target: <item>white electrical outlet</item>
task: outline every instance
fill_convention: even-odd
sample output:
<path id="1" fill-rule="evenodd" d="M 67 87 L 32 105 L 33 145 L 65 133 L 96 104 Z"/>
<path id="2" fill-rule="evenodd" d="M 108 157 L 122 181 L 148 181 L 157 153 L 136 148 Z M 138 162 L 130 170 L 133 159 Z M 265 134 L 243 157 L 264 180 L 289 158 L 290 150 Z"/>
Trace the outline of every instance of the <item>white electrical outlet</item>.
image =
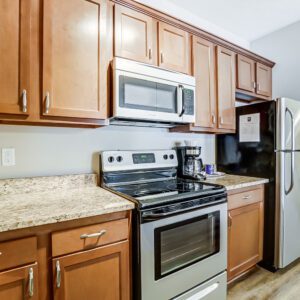
<path id="1" fill-rule="evenodd" d="M 15 166 L 15 148 L 2 148 L 2 166 Z"/>

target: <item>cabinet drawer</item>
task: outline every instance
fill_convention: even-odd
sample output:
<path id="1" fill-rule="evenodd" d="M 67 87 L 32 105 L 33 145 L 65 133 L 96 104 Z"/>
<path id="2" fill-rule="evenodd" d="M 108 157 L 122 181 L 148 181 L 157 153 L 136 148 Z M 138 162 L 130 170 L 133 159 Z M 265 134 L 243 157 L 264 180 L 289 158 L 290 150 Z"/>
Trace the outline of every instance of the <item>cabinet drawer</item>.
<path id="1" fill-rule="evenodd" d="M 23 265 L 37 261 L 37 238 L 35 237 L 26 238 L 10 241 L 0 243 L 0 270 L 3 270 Z"/>
<path id="2" fill-rule="evenodd" d="M 233 194 L 228 196 L 228 210 L 229 210 L 244 206 L 263 201 L 264 193 L 264 189 L 262 188 L 258 188 L 250 190 L 239 193 Z"/>
<path id="3" fill-rule="evenodd" d="M 123 240 L 128 239 L 128 219 L 122 219 L 120 220 L 112 221 L 68 230 L 52 233 L 52 256 L 58 256 L 70 253 L 89 249 Z"/>

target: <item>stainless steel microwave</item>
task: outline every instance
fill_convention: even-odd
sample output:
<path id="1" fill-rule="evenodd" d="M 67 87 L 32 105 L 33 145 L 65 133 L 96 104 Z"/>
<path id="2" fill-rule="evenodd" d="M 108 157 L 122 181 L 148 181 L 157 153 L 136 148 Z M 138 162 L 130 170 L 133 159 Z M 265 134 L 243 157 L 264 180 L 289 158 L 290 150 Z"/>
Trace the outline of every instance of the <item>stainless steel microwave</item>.
<path id="1" fill-rule="evenodd" d="M 113 114 L 110 123 L 142 122 L 153 125 L 158 124 L 170 127 L 177 124 L 190 123 L 195 122 L 195 78 L 191 76 L 163 69 L 157 67 L 120 58 L 115 58 L 113 62 Z"/>

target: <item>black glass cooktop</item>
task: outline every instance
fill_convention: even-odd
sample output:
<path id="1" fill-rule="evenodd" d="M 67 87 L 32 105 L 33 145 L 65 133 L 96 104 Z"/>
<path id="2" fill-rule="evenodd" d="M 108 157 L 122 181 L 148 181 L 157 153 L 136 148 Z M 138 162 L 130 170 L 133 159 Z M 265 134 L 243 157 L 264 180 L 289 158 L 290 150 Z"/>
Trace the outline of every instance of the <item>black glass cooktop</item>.
<path id="1" fill-rule="evenodd" d="M 110 188 L 118 192 L 129 196 L 134 199 L 138 203 L 142 205 L 158 203 L 159 202 L 168 202 L 172 200 L 187 198 L 187 197 L 202 196 L 213 194 L 224 191 L 224 188 L 222 186 L 209 184 L 201 182 L 180 179 L 176 179 L 162 180 L 163 181 L 134 184 L 115 186 Z"/>

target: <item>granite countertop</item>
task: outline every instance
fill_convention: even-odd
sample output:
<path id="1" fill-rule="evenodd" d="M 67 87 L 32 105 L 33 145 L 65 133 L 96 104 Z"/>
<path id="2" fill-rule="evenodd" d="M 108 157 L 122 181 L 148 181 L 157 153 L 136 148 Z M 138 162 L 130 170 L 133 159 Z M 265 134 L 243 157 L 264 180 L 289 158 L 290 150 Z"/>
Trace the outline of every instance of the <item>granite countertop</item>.
<path id="1" fill-rule="evenodd" d="M 211 178 L 206 180 L 205 182 L 210 183 L 217 184 L 225 186 L 225 187 L 227 191 L 237 189 L 254 186 L 256 185 L 268 183 L 269 181 L 268 179 L 253 177 L 235 175 L 225 174 L 224 176 L 217 178 Z"/>
<path id="2" fill-rule="evenodd" d="M 97 186 L 97 174 L 84 174 L 82 175 L 73 175 L 46 177 L 41 177 L 18 179 L 8 179 L 0 180 L 0 232 L 66 221 L 105 214 L 133 209 L 135 204 L 117 195 Z"/>

